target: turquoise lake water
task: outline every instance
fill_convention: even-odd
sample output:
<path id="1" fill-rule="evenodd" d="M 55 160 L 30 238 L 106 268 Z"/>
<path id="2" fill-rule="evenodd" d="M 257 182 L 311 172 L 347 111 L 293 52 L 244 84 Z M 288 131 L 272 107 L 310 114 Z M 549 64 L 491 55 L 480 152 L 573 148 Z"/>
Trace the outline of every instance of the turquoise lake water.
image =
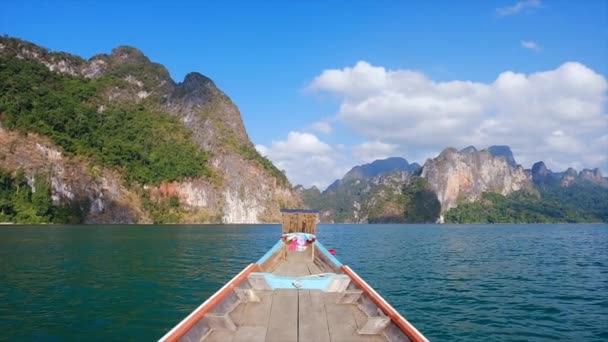
<path id="1" fill-rule="evenodd" d="M 608 225 L 321 225 L 317 236 L 329 248 L 335 248 L 339 259 L 357 272 L 411 322 L 432 341 L 608 341 Z M 227 225 L 223 226 L 24 226 L 0 227 L 0 341 L 155 341 L 249 263 L 254 262 L 270 248 L 280 236 L 280 225 Z"/>

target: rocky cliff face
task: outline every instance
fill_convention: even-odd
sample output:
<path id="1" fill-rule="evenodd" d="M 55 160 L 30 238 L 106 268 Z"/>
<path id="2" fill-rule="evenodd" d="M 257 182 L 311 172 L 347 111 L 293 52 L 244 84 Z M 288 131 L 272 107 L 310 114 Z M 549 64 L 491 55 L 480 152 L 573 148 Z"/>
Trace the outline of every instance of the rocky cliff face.
<path id="1" fill-rule="evenodd" d="M 579 180 L 590 182 L 593 184 L 606 188 L 608 188 L 608 179 L 602 176 L 602 175 L 601 171 L 597 168 L 596 168 L 592 170 L 587 169 L 583 169 L 580 173 L 578 177 Z"/>
<path id="2" fill-rule="evenodd" d="M 560 186 L 569 186 L 573 184 L 576 181 L 578 174 L 576 170 L 572 168 L 568 168 L 566 172 L 563 173 L 560 180 Z"/>
<path id="3" fill-rule="evenodd" d="M 393 157 L 381 160 L 376 160 L 371 163 L 353 167 L 350 171 L 345 174 L 341 181 L 370 178 L 384 174 L 399 172 L 415 173 L 420 170 L 420 166 L 416 163 L 409 164 L 406 159 L 398 157 Z"/>
<path id="4" fill-rule="evenodd" d="M 64 53 L 54 53 L 33 44 L 10 38 L 2 37 L 0 41 L 0 54 L 13 55 L 20 59 L 32 59 L 44 65 L 51 71 L 92 79 L 119 80 L 120 84 L 108 81 L 103 93 L 105 100 L 97 110 L 102 113 L 108 105 L 119 102 L 144 105 L 177 117 L 192 134 L 195 143 L 210 155 L 209 164 L 215 174 L 213 179 L 199 178 L 168 182 L 152 186 L 144 186 L 144 190 L 153 200 L 162 201 L 171 198 L 179 198 L 179 204 L 189 213 L 183 216 L 183 222 L 199 222 L 250 223 L 279 221 L 281 207 L 301 207 L 301 201 L 283 174 L 257 153 L 247 134 L 238 109 L 226 95 L 208 78 L 198 73 L 189 73 L 181 83 L 174 82 L 164 66 L 152 62 L 140 51 L 131 47 L 118 47 L 109 54 L 97 55 L 88 60 Z M 74 198 L 90 198 L 94 204 L 102 193 L 104 198 L 110 196 L 113 203 L 129 202 L 134 214 L 128 217 L 116 216 L 115 222 L 127 222 L 140 221 L 146 217 L 144 210 L 131 194 L 137 192 L 120 183 L 120 175 L 115 171 L 108 170 L 107 176 L 93 181 L 76 172 L 71 183 L 80 180 L 87 184 L 99 181 L 99 187 L 69 185 Z M 27 169 L 50 168 L 52 159 L 40 159 L 38 164 L 19 163 L 11 157 L 2 163 L 11 170 L 18 166 Z M 98 222 L 97 218 L 112 212 L 104 201 L 102 205 L 93 205 L 99 213 L 88 217 L 89 222 Z M 53 185 L 53 191 L 62 197 L 61 186 Z M 29 149 L 20 154 L 37 153 L 35 149 Z M 10 131 L 4 135 L 13 136 Z M 107 189 L 102 188 L 107 183 Z"/>
<path id="5" fill-rule="evenodd" d="M 397 171 L 393 172 L 380 174 L 369 179 L 369 184 L 367 194 L 358 201 L 352 206 L 356 209 L 353 213 L 357 222 L 402 222 L 404 218 L 405 204 L 401 199 L 403 195 L 403 188 L 409 186 L 415 177 L 412 172 L 404 171 Z"/>
<path id="6" fill-rule="evenodd" d="M 179 117 L 193 134 L 194 139 L 200 148 L 212 154 L 211 164 L 222 178 L 222 187 L 215 187 L 199 182 L 190 183 L 175 187 L 179 198 L 208 198 L 204 206 L 199 205 L 200 202 L 185 201 L 187 205 L 194 209 L 199 208 L 211 211 L 216 215 L 222 214 L 221 221 L 225 223 L 255 223 L 263 221 L 278 221 L 280 216 L 279 207 L 296 207 L 300 205 L 299 197 L 290 190 L 286 179 L 272 174 L 260 163 L 260 157 L 248 137 L 238 109 L 224 93 L 220 91 L 210 79 L 198 73 L 190 73 L 168 93 L 162 107 L 167 112 Z"/>
<path id="7" fill-rule="evenodd" d="M 500 157 L 504 158 L 507 162 L 508 165 L 512 167 L 516 167 L 517 165 L 512 152 L 509 146 L 501 145 L 493 145 L 495 146 L 490 146 L 487 150 L 494 156 Z"/>
<path id="8" fill-rule="evenodd" d="M 407 185 L 420 168 L 418 164 L 409 164 L 404 158 L 390 158 L 383 160 L 378 160 L 371 163 L 353 167 L 343 178 L 332 183 L 325 191 L 321 192 L 315 187 L 306 189 L 299 185 L 295 189 L 308 207 L 321 209 L 320 218 L 322 222 L 332 223 L 337 222 L 360 223 L 371 221 L 377 221 L 388 222 L 403 218 L 404 204 L 400 199 L 403 187 Z"/>
<path id="9" fill-rule="evenodd" d="M 554 172 L 547 168 L 543 161 L 541 161 L 534 164 L 530 172 L 534 183 L 535 184 L 540 187 L 545 187 L 558 186 L 567 187 L 577 183 L 589 183 L 593 185 L 605 188 L 608 188 L 608 179 L 604 177 L 598 167 L 592 170 L 588 169 L 583 169 L 579 174 L 574 168 L 569 168 L 564 172 Z"/>
<path id="10" fill-rule="evenodd" d="M 541 186 L 546 186 L 551 185 L 555 182 L 556 178 L 551 170 L 548 169 L 543 161 L 534 163 L 531 170 L 531 174 L 534 184 Z"/>
<path id="11" fill-rule="evenodd" d="M 476 147 L 474 146 L 469 146 L 460 150 L 461 153 L 474 153 L 478 151 Z"/>
<path id="12" fill-rule="evenodd" d="M 450 218 L 451 222 L 479 222 L 511 219 L 515 222 L 527 222 L 534 219 L 563 221 L 576 220 L 583 222 L 593 222 L 606 219 L 603 210 L 606 204 L 606 190 L 608 181 L 598 169 L 590 170 L 586 169 L 578 173 L 573 168 L 557 173 L 550 171 L 543 162 L 536 162 L 530 170 L 525 170 L 517 164 L 509 146 L 496 146 L 480 151 L 472 145 L 459 151 L 449 147 L 436 157 L 427 161 L 419 172 L 385 171 L 373 176 L 368 176 L 370 165 L 388 165 L 382 161 L 355 167 L 341 179 L 336 181 L 323 192 L 315 188 L 307 189 L 299 186 L 295 189 L 309 206 L 321 209 L 323 222 L 434 222 L 444 222 L 443 217 L 451 208 L 462 207 L 463 211 L 456 211 Z M 507 197 L 495 197 L 492 193 L 502 195 Z M 400 157 L 397 164 L 404 164 Z M 564 216 L 565 209 L 570 216 Z"/>
<path id="13" fill-rule="evenodd" d="M 292 191 L 286 178 L 277 176 L 268 172 L 259 161 L 260 157 L 248 137 L 238 109 L 224 93 L 220 91 L 210 79 L 198 73 L 189 73 L 168 95 L 163 107 L 168 112 L 179 117 L 193 134 L 195 140 L 199 147 L 212 155 L 211 163 L 223 179 L 222 187 L 216 189 L 208 186 L 189 186 L 189 191 L 201 197 L 201 192 L 214 199 L 215 206 L 208 203 L 205 208 L 215 207 L 214 211 L 223 213 L 222 223 L 252 223 L 274 221 L 279 221 L 280 216 L 279 207 L 297 207 L 301 205 L 299 197 Z M 185 195 L 192 197 L 191 193 Z"/>
<path id="14" fill-rule="evenodd" d="M 442 208 L 437 221 L 442 222 L 442 216 L 451 208 L 456 207 L 459 201 L 473 202 L 480 199 L 483 192 L 495 192 L 507 195 L 515 191 L 533 187 L 530 174 L 516 164 L 510 149 L 505 146 L 494 146 L 490 149 L 480 151 L 471 146 L 460 151 L 450 148 L 443 151 L 437 158 L 427 160 L 420 171 L 418 164 L 410 164 L 400 157 L 355 167 L 340 180 L 336 181 L 321 194 L 314 191 L 298 188 L 307 204 L 322 208 L 322 217 L 325 221 L 334 222 L 402 222 L 408 220 L 407 212 L 412 210 L 411 201 L 426 201 L 430 205 L 434 199 L 429 197 L 434 193 Z M 424 178 L 425 187 L 420 185 L 420 177 Z M 373 170 L 384 170 L 371 176 Z M 426 187 L 433 193 L 423 192 Z"/>
<path id="15" fill-rule="evenodd" d="M 516 191 L 531 187 L 532 181 L 530 177 L 521 166 L 512 167 L 508 159 L 502 156 L 495 156 L 488 151 L 472 151 L 460 152 L 452 148 L 447 148 L 437 158 L 427 160 L 422 169 L 421 176 L 427 179 L 429 185 L 436 194 L 441 204 L 441 213 L 443 214 L 451 208 L 456 207 L 459 201 L 472 201 L 479 200 L 482 192 L 494 192 L 506 195 Z"/>
<path id="16" fill-rule="evenodd" d="M 43 175 L 48 178 L 51 187 L 53 204 L 58 205 L 68 205 L 81 212 L 85 223 L 122 223 L 149 222 L 137 194 L 126 186 L 117 172 L 92 165 L 77 158 L 67 156 L 56 146 L 47 139 L 35 134 L 24 135 L 11 132 L 0 127 L 0 168 L 13 172 L 22 169 L 32 186 L 35 175 Z"/>

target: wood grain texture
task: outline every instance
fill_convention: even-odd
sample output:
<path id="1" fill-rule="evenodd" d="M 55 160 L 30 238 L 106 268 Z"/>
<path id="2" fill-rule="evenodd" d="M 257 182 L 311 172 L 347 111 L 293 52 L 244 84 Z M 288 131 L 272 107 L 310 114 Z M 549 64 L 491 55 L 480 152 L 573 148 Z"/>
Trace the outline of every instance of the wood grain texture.
<path id="1" fill-rule="evenodd" d="M 298 290 L 275 290 L 272 299 L 272 304 L 266 339 L 269 342 L 295 342 L 298 338 Z"/>
<path id="2" fill-rule="evenodd" d="M 298 340 L 301 342 L 330 342 L 329 330 L 325 305 L 323 298 L 323 293 L 319 290 L 299 290 L 299 319 Z"/>

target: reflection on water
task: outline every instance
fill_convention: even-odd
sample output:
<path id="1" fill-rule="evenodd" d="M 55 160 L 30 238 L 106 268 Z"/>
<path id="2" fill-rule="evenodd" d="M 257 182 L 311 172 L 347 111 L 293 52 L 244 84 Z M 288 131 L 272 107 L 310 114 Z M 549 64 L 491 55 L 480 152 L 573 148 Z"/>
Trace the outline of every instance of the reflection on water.
<path id="1" fill-rule="evenodd" d="M 335 248 L 339 259 L 353 268 L 415 325 L 432 340 L 550 341 L 555 340 L 608 341 L 608 329 L 605 321 L 608 313 L 608 225 L 506 225 L 484 226 L 386 225 L 329 225 L 319 227 L 319 237 L 328 248 Z M 0 227 L 0 326 L 9 341 L 156 340 L 250 262 L 254 262 L 274 244 L 280 234 L 279 225 L 242 225 L 210 226 L 80 226 Z"/>

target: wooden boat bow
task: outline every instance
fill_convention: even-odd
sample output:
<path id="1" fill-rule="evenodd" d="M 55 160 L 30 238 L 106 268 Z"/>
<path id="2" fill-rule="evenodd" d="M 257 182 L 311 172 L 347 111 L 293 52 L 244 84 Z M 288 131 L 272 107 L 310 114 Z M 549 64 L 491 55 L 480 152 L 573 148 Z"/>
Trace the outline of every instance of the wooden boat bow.
<path id="1" fill-rule="evenodd" d="M 287 210 L 283 214 L 283 238 L 255 263 L 250 264 L 158 341 L 164 342 L 185 341 L 275 341 L 279 342 L 296 341 L 397 341 L 428 342 L 425 337 L 349 267 L 344 265 L 315 238 L 318 212 L 309 210 Z"/>

